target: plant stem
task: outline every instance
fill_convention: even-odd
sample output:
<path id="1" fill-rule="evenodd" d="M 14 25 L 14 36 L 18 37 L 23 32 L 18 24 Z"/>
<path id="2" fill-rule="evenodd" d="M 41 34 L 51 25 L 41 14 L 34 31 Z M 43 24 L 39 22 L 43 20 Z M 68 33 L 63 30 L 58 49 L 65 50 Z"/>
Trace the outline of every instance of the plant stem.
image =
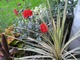
<path id="1" fill-rule="evenodd" d="M 8 46 L 5 35 L 3 33 L 2 36 L 2 44 L 3 48 L 1 48 L 1 50 L 4 56 L 5 60 L 12 60 L 12 58 L 10 58 Z"/>

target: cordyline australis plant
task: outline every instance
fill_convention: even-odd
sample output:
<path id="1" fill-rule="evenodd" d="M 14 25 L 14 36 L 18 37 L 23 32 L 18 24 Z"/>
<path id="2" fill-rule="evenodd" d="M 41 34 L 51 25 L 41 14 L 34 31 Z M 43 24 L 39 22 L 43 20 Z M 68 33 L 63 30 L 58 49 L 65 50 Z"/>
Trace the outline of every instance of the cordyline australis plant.
<path id="1" fill-rule="evenodd" d="M 24 48 L 21 50 L 27 50 L 36 52 L 42 55 L 29 56 L 20 58 L 20 59 L 31 58 L 38 58 L 47 57 L 57 60 L 63 60 L 61 59 L 65 60 L 69 59 L 71 57 L 75 59 L 76 60 L 78 59 L 73 55 L 77 55 L 76 50 L 79 54 L 79 51 L 78 51 L 80 48 L 80 47 L 73 49 L 69 51 L 67 49 L 68 45 L 74 40 L 80 36 L 79 32 L 80 34 L 80 31 L 77 33 L 72 37 L 68 40 L 69 41 L 65 43 L 65 41 L 67 34 L 68 30 L 67 29 L 65 33 L 64 30 L 64 28 L 66 17 L 67 4 L 68 0 L 65 0 L 65 4 L 63 14 L 62 20 L 61 21 L 60 15 L 60 11 L 58 8 L 57 21 L 54 21 L 53 17 L 51 13 L 51 8 L 48 0 L 47 1 L 49 10 L 50 14 L 49 13 L 50 17 L 51 21 L 50 19 L 51 23 L 52 23 L 50 29 L 45 22 L 44 22 L 42 17 L 41 16 L 42 22 L 41 26 L 40 24 L 40 29 L 42 34 L 38 34 L 44 39 L 42 40 L 38 40 L 28 37 L 27 40 L 29 42 L 24 42 L 26 41 L 22 40 L 23 42 L 28 44 L 33 47 L 35 48 L 28 48 L 24 49 Z M 38 44 L 30 43 L 32 42 L 36 42 Z M 36 33 L 35 31 L 34 33 Z"/>

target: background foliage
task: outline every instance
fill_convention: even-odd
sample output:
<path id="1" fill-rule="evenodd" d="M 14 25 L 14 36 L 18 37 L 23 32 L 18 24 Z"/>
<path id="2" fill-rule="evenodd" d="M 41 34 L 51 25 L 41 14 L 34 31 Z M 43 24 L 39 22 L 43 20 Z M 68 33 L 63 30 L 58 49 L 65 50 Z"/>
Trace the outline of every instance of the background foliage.
<path id="1" fill-rule="evenodd" d="M 30 5 L 30 8 L 34 8 L 34 7 L 39 5 L 39 4 L 43 2 L 40 0 L 35 0 L 35 2 L 32 0 L 0 0 L 0 32 L 4 31 L 5 28 L 11 25 L 12 25 L 12 24 L 14 21 L 16 17 L 14 14 L 13 10 L 16 9 L 18 10 L 21 9 L 26 6 Z M 19 7 L 18 4 L 21 4 Z M 36 5 L 36 3 L 37 3 L 37 4 Z"/>

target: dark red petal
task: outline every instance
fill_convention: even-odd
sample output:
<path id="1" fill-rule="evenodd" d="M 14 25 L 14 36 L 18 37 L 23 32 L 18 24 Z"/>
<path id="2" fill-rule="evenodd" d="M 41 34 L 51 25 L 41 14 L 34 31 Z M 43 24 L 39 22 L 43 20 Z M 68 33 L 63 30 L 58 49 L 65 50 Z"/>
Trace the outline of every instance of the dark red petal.
<path id="1" fill-rule="evenodd" d="M 32 11 L 29 9 L 27 9 L 23 11 L 22 14 L 24 18 L 27 18 L 32 15 Z"/>
<path id="2" fill-rule="evenodd" d="M 48 26 L 44 23 L 43 22 L 40 26 L 40 30 L 43 34 L 44 33 L 48 32 Z"/>

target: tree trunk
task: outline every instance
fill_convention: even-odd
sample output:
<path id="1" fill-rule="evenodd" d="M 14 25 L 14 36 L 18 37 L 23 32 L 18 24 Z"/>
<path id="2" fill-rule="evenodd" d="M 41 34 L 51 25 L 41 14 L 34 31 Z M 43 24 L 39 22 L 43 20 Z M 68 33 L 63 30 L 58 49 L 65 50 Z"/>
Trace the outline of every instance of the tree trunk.
<path id="1" fill-rule="evenodd" d="M 80 0 L 78 0 L 78 2 L 75 8 L 74 9 L 74 18 L 72 27 L 70 37 L 71 37 L 77 33 L 79 30 L 80 32 Z M 80 47 L 80 37 L 70 43 L 69 48 L 70 50 L 76 48 L 76 47 Z"/>

